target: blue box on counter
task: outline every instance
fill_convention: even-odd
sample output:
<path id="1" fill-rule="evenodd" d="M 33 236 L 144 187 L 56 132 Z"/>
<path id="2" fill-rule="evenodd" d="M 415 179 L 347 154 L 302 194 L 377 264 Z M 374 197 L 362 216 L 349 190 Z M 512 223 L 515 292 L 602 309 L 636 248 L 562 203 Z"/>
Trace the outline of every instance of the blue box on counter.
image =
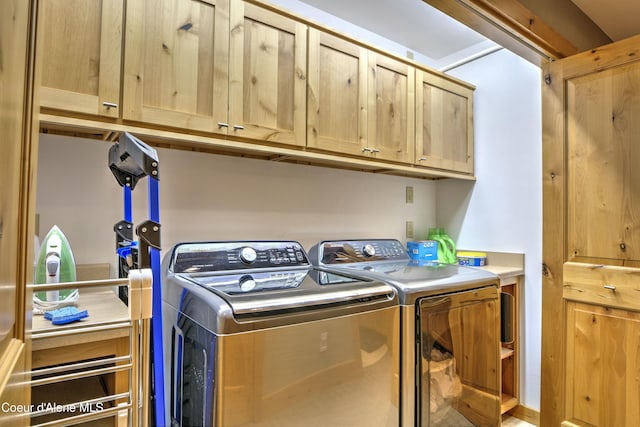
<path id="1" fill-rule="evenodd" d="M 434 240 L 425 240 L 423 241 L 411 241 L 407 242 L 407 246 L 408 254 L 410 258 L 415 260 L 438 261 L 438 242 Z"/>
<path id="2" fill-rule="evenodd" d="M 459 265 L 474 266 L 485 266 L 487 261 L 487 257 L 486 253 L 482 252 L 457 252 L 458 263 Z"/>

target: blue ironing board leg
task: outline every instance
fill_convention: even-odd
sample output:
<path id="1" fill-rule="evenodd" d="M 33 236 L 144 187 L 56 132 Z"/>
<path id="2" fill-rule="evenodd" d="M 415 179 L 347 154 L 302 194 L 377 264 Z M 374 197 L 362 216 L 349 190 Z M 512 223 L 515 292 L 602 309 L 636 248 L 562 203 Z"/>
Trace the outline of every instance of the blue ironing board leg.
<path id="1" fill-rule="evenodd" d="M 125 185 L 124 187 L 123 185 L 124 199 L 124 220 L 130 222 L 132 222 L 132 191 L 130 187 Z"/>
<path id="2" fill-rule="evenodd" d="M 164 387 L 164 363 L 163 352 L 162 319 L 161 266 L 160 253 L 159 249 L 150 248 L 150 258 L 153 280 L 152 323 L 153 368 L 154 380 L 156 426 L 167 426 L 165 410 Z M 149 219 L 160 223 L 159 212 L 159 188 L 158 181 L 149 177 Z"/>

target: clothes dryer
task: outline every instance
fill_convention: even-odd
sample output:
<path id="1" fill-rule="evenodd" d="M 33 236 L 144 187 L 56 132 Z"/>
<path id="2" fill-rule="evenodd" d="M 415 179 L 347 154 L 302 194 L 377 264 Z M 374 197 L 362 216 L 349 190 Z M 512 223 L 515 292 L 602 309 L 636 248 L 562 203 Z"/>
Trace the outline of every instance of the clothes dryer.
<path id="1" fill-rule="evenodd" d="M 309 252 L 312 263 L 322 270 L 336 274 L 356 275 L 387 283 L 397 289 L 400 307 L 400 370 L 398 374 L 401 393 L 401 423 L 403 427 L 424 426 L 499 426 L 501 413 L 500 388 L 500 315 L 499 280 L 494 274 L 478 269 L 454 265 L 412 261 L 401 243 L 396 240 L 344 240 L 319 242 Z"/>

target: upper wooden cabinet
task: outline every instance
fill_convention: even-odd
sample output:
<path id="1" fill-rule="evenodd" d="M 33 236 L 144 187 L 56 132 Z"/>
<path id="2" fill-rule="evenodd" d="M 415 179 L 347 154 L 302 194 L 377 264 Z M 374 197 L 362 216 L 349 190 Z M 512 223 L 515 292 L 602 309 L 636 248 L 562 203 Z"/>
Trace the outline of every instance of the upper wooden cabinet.
<path id="1" fill-rule="evenodd" d="M 305 145 L 306 25 L 257 6 L 238 0 L 160 0 L 133 0 L 128 2 L 124 86 L 124 119 L 193 130 L 235 135 L 253 139 L 299 145 Z"/>
<path id="2" fill-rule="evenodd" d="M 231 17 L 229 91 L 229 119 L 230 131 L 251 139 L 291 144 L 304 146 L 306 141 L 306 89 L 307 69 L 306 64 L 307 42 L 307 26 L 292 19 L 246 2 L 231 0 Z"/>
<path id="3" fill-rule="evenodd" d="M 124 119 L 191 130 L 226 133 L 226 128 L 217 125 L 227 123 L 228 85 L 229 3 L 225 0 L 129 0 L 127 4 L 126 44 L 124 70 Z"/>
<path id="4" fill-rule="evenodd" d="M 309 44 L 308 63 L 309 69 L 307 99 L 308 103 L 307 132 L 307 147 L 355 155 L 362 155 L 367 142 L 367 70 L 368 64 L 367 49 L 345 40 L 314 29 L 309 29 Z"/>
<path id="5" fill-rule="evenodd" d="M 308 147 L 348 154 L 411 163 L 413 159 L 415 98 L 414 93 L 414 68 L 402 62 L 369 50 L 359 45 L 315 29 L 309 29 L 309 58 L 307 142 Z"/>
<path id="6" fill-rule="evenodd" d="M 49 115 L 54 109 L 116 119 L 110 124 L 137 126 L 148 130 L 177 132 L 180 140 L 207 138 L 234 151 L 233 142 L 214 137 L 226 135 L 256 144 L 246 149 L 276 150 L 277 144 L 300 148 L 295 154 L 325 162 L 327 156 L 333 156 L 332 164 L 363 165 L 372 170 L 378 167 L 423 176 L 455 176 L 473 178 L 472 86 L 433 71 L 428 71 L 408 61 L 327 30 L 312 28 L 309 23 L 260 0 L 47 0 L 39 3 L 43 37 L 38 51 L 43 59 L 42 106 Z M 88 127 L 107 127 L 108 121 L 102 120 Z"/>
<path id="7" fill-rule="evenodd" d="M 420 165 L 472 174 L 474 165 L 473 158 L 473 88 L 450 80 L 442 76 L 418 69 L 416 73 L 416 164 Z"/>
<path id="8" fill-rule="evenodd" d="M 367 147 L 372 155 L 377 158 L 407 163 L 413 163 L 414 157 L 415 130 L 415 68 L 407 64 L 378 53 L 369 52 L 369 95 L 368 130 Z"/>
<path id="9" fill-rule="evenodd" d="M 119 117 L 121 55 L 123 11 L 123 0 L 48 0 L 39 2 L 39 27 L 42 34 L 38 52 L 41 57 L 43 70 L 40 94 L 41 106 L 49 108 L 102 116 Z"/>

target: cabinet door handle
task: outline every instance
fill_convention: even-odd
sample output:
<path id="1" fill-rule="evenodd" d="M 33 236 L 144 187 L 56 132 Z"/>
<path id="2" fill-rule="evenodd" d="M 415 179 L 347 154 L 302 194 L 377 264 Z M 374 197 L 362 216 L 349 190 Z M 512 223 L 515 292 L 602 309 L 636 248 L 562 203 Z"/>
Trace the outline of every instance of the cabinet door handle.
<path id="1" fill-rule="evenodd" d="M 380 150 L 375 148 L 371 149 L 372 154 L 373 153 L 377 153 L 381 151 Z"/>
<path id="2" fill-rule="evenodd" d="M 603 286 L 604 288 L 613 291 L 611 292 L 615 292 L 616 290 L 616 286 L 612 285 L 608 285 L 608 284 Z"/>
<path id="3" fill-rule="evenodd" d="M 217 124 L 218 128 L 228 128 L 229 126 L 229 124 L 228 123 L 218 122 Z"/>
<path id="4" fill-rule="evenodd" d="M 103 106 L 107 108 L 107 109 L 114 108 L 118 108 L 118 104 L 113 103 L 109 102 L 103 102 Z"/>
<path id="5" fill-rule="evenodd" d="M 372 153 L 373 151 L 373 149 L 366 147 L 362 149 L 363 154 L 364 153 L 368 153 L 366 152 Z"/>
<path id="6" fill-rule="evenodd" d="M 244 130 L 244 126 L 239 125 L 235 125 L 234 124 L 233 129 L 236 131 L 240 130 Z"/>
<path id="7" fill-rule="evenodd" d="M 426 161 L 427 159 L 427 157 L 421 157 L 417 160 L 420 161 Z"/>

